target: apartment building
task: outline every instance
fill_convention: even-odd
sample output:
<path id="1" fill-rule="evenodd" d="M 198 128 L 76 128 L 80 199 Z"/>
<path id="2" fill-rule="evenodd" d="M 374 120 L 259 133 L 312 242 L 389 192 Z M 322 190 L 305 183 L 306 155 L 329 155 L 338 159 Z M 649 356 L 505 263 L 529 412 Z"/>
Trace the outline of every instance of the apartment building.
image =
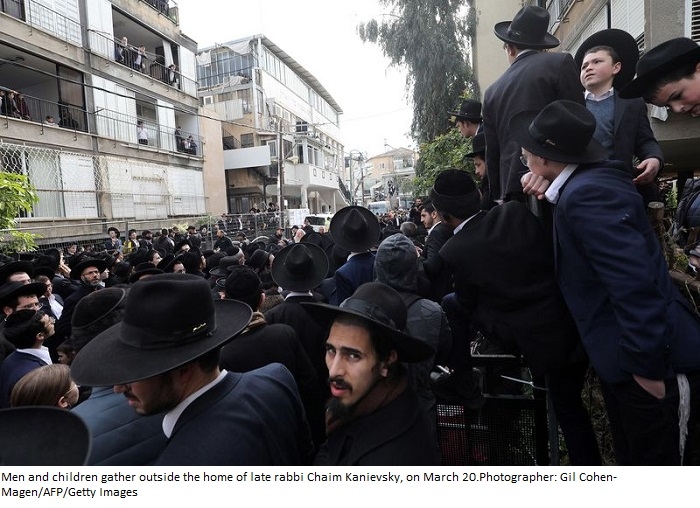
<path id="1" fill-rule="evenodd" d="M 282 209 L 307 208 L 313 213 L 325 213 L 349 204 L 349 195 L 342 181 L 343 163 L 343 146 L 340 140 L 339 120 L 342 110 L 332 96 L 312 74 L 266 36 L 260 34 L 199 50 L 197 57 L 197 75 L 202 111 L 206 114 L 216 114 L 222 121 L 223 158 L 228 209 L 229 213 L 243 213 L 254 207 L 261 208 L 266 204 L 281 205 Z"/>
<path id="2" fill-rule="evenodd" d="M 0 163 L 3 171 L 24 173 L 36 188 L 40 199 L 29 216 L 20 218 L 20 227 L 40 232 L 43 237 L 82 238 L 103 233 L 107 224 L 136 222 L 156 224 L 166 219 L 204 214 L 209 208 L 204 187 L 203 167 L 205 142 L 199 120 L 195 61 L 196 43 L 180 32 L 176 2 L 156 0 L 7 0 L 0 3 L 0 91 L 4 91 L 0 130 Z M 12 96 L 16 104 L 23 103 L 19 115 L 8 100 Z"/>
<path id="3" fill-rule="evenodd" d="M 409 208 L 412 200 L 412 188 L 410 183 L 415 176 L 416 153 L 410 148 L 392 148 L 390 150 L 372 157 L 368 159 L 363 173 L 364 181 L 362 186 L 364 202 L 390 201 L 391 208 Z M 390 147 L 386 144 L 385 148 Z"/>

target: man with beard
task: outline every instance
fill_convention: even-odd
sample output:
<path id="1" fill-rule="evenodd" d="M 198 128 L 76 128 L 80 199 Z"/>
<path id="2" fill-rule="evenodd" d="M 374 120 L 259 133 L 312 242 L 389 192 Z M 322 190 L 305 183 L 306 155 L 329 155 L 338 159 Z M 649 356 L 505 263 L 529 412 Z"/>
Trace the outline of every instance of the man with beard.
<path id="1" fill-rule="evenodd" d="M 162 427 L 168 443 L 153 465 L 224 466 L 241 465 L 260 466 L 303 465 L 309 460 L 312 446 L 304 411 L 294 379 L 285 367 L 276 363 L 245 373 L 228 372 L 219 368 L 219 353 L 222 346 L 241 332 L 249 323 L 253 311 L 246 304 L 232 300 L 212 300 L 209 285 L 203 278 L 188 274 L 158 274 L 138 282 L 131 287 L 122 321 L 105 330 L 84 346 L 71 365 L 71 373 L 77 383 L 93 386 L 113 385 L 116 392 L 124 395 L 133 409 L 143 416 L 165 411 Z"/>
<path id="2" fill-rule="evenodd" d="M 54 332 L 54 319 L 43 313 L 28 309 L 14 312 L 7 318 L 5 327 L 3 331 L 4 335 L 16 348 L 0 365 L 0 408 L 10 407 L 10 395 L 15 384 L 25 375 L 35 369 L 52 363 L 47 348 L 43 346 L 45 340 L 52 336 Z"/>
<path id="3" fill-rule="evenodd" d="M 403 333 L 407 319 L 406 307 L 400 295 L 392 288 L 382 283 L 370 282 L 359 287 L 355 293 L 338 307 L 325 304 L 302 303 L 306 310 L 319 321 L 331 325 L 326 344 L 326 363 L 328 368 L 331 397 L 327 405 L 326 424 L 328 439 L 317 455 L 315 465 L 352 465 L 375 466 L 402 465 L 423 466 L 440 464 L 437 442 L 430 423 L 409 383 L 407 373 L 401 362 L 418 362 L 432 357 L 435 352 L 431 345 Z"/>
<path id="4" fill-rule="evenodd" d="M 74 308 L 81 299 L 102 287 L 101 282 L 101 274 L 106 270 L 106 264 L 105 260 L 85 256 L 81 258 L 76 258 L 76 262 L 71 267 L 70 278 L 75 280 L 79 278 L 80 286 L 65 300 L 61 317 L 56 324 L 56 332 L 53 338 L 46 344 L 51 353 L 52 359 L 57 362 L 57 354 L 56 347 L 71 335 L 71 321 Z"/>

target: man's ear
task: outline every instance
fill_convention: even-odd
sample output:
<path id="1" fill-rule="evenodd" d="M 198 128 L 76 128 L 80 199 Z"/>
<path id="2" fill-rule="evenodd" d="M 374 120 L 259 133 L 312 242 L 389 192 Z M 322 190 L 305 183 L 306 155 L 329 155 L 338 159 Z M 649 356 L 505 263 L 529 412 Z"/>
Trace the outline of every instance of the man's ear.
<path id="1" fill-rule="evenodd" d="M 387 359 L 387 360 L 383 361 L 380 370 L 380 376 L 385 378 L 388 377 L 389 371 L 389 366 L 394 363 L 398 360 L 398 356 L 396 350 L 391 350 Z"/>
<path id="2" fill-rule="evenodd" d="M 613 65 L 613 75 L 617 75 L 620 72 L 621 68 L 621 62 L 618 62 Z"/>
<path id="3" fill-rule="evenodd" d="M 61 396 L 58 401 L 57 403 L 58 407 L 66 409 L 66 408 L 70 408 L 70 405 L 67 400 L 65 396 Z"/>

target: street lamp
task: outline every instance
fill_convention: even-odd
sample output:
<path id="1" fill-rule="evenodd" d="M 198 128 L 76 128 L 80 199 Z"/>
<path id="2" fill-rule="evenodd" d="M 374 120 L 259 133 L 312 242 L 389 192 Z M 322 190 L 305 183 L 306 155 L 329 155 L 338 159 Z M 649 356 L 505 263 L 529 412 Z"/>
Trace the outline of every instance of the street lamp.
<path id="1" fill-rule="evenodd" d="M 362 152 L 356 149 L 353 149 L 348 152 L 350 159 L 349 163 L 350 171 L 350 180 L 351 202 L 352 205 L 356 205 L 356 189 L 354 183 L 354 171 L 352 165 L 353 160 L 357 160 L 360 171 L 360 183 L 363 186 L 362 191 L 362 202 L 364 205 L 364 190 L 363 171 L 361 163 L 363 162 L 365 158 Z M 353 153 L 357 154 L 357 159 L 353 159 Z"/>

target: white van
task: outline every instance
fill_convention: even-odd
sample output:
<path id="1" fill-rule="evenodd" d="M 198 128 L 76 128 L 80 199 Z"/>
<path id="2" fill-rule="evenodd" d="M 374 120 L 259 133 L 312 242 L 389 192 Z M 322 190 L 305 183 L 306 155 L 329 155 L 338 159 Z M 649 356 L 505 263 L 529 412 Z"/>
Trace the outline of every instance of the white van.
<path id="1" fill-rule="evenodd" d="M 323 227 L 325 232 L 328 232 L 330 227 L 330 222 L 334 214 L 313 214 L 305 217 L 305 221 L 308 221 L 312 227 L 314 231 L 319 232 L 321 227 Z"/>

